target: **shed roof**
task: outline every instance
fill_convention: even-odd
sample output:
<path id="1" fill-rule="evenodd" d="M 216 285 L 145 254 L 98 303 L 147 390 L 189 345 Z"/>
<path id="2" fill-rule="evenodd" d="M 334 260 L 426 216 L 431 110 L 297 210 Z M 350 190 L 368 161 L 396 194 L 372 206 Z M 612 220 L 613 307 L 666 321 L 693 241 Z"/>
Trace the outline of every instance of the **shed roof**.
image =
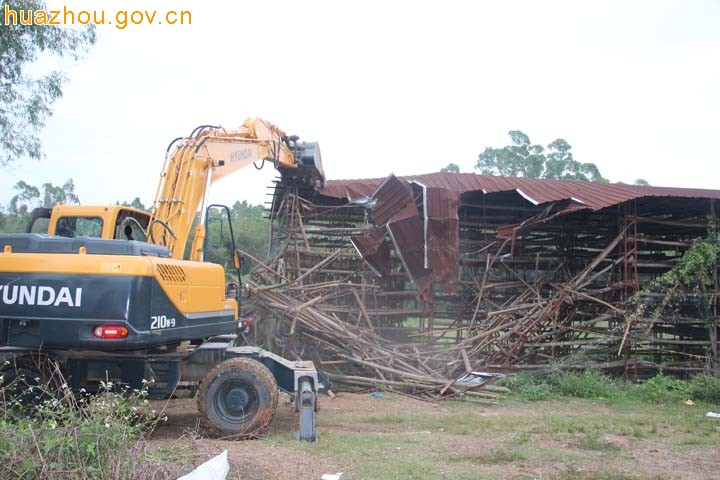
<path id="1" fill-rule="evenodd" d="M 569 200 L 576 204 L 585 206 L 594 210 L 598 210 L 634 199 L 646 197 L 664 197 L 720 199 L 720 190 L 629 185 L 621 184 L 588 182 L 572 180 L 557 180 L 491 176 L 468 173 L 438 173 L 424 174 L 399 177 L 409 182 L 416 182 L 431 188 L 443 188 L 460 194 L 472 191 L 481 191 L 488 193 L 515 191 L 529 202 L 536 205 L 563 200 Z M 385 178 L 374 179 L 328 180 L 320 193 L 330 197 L 352 199 L 372 195 Z"/>

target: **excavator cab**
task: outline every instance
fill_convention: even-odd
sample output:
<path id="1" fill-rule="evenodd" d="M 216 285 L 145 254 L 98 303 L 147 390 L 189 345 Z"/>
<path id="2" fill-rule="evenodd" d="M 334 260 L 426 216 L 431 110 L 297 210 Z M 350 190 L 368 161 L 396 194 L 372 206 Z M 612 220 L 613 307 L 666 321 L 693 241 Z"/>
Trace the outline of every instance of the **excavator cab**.
<path id="1" fill-rule="evenodd" d="M 207 207 L 205 213 L 205 235 L 203 247 L 203 260 L 219 264 L 224 266 L 226 279 L 226 298 L 236 300 L 239 308 L 241 301 L 241 279 L 242 257 L 236 245 L 232 222 L 232 215 L 230 210 L 226 205 L 212 204 Z"/>
<path id="2" fill-rule="evenodd" d="M 33 211 L 26 230 L 27 233 L 40 233 L 69 238 L 83 237 L 126 240 L 146 241 L 145 233 L 150 217 L 149 213 L 136 209 L 117 205 L 111 206 L 56 205 L 52 208 L 39 207 Z"/>

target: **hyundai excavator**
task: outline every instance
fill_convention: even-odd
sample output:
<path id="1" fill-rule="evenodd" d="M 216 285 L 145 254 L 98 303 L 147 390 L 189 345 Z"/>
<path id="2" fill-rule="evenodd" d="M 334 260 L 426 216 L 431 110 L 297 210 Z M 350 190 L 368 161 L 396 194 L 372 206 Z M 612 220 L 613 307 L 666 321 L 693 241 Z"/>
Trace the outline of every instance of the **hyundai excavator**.
<path id="1" fill-rule="evenodd" d="M 123 207 L 60 206 L 34 214 L 34 218 L 49 218 L 48 235 L 33 233 L 0 235 L 0 354 L 5 361 L 1 383 L 8 390 L 21 379 L 43 379 L 49 362 L 60 367 L 70 388 L 93 392 L 110 383 L 138 389 L 149 385 L 149 394 L 172 395 L 179 387 L 196 388 L 197 407 L 207 426 L 218 433 L 240 437 L 258 436 L 267 428 L 275 412 L 279 389 L 290 394 L 301 425 L 295 437 L 313 442 L 316 438 L 315 417 L 318 390 L 329 387 L 310 361 L 291 361 L 259 348 L 239 345 L 238 334 L 243 327 L 240 312 L 240 254 L 230 228 L 232 249 L 228 263 L 234 267 L 238 283 L 227 287 L 224 267 L 203 260 L 208 212 L 216 206 L 208 205 L 209 188 L 216 181 L 246 167 L 272 163 L 281 174 L 315 186 L 325 181 L 318 144 L 302 142 L 262 119 L 248 119 L 238 130 L 206 125 L 196 128 L 189 136 L 175 139 L 168 147 L 151 214 Z M 195 223 L 194 233 L 187 260 L 184 253 Z M 230 210 L 222 206 L 230 225 Z"/>

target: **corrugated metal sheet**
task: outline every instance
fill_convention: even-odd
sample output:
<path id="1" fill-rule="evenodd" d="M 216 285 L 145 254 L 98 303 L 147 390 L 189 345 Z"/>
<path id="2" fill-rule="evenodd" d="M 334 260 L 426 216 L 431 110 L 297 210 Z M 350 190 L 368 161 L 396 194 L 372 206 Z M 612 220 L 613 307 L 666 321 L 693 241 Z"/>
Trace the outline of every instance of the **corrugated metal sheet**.
<path id="1" fill-rule="evenodd" d="M 353 199 L 370 196 L 375 202 L 371 215 L 377 227 L 369 236 L 357 239 L 354 243 L 362 257 L 381 274 L 389 273 L 389 246 L 383 236 L 388 233 L 410 279 L 418 286 L 421 296 L 429 301 L 431 284 L 435 282 L 447 291 L 455 291 L 458 280 L 458 224 L 458 206 L 462 193 L 477 191 L 486 193 L 515 192 L 534 205 L 547 205 L 543 212 L 520 223 L 497 228 L 499 238 L 512 238 L 522 229 L 574 211 L 586 209 L 598 210 L 640 198 L 664 197 L 720 199 L 720 190 L 710 190 L 609 184 L 574 181 L 546 180 L 449 173 L 433 173 L 406 177 L 390 176 L 384 179 L 350 180 L 329 181 L 320 193 L 329 197 Z M 421 210 L 416 206 L 410 181 L 417 185 L 416 191 L 422 190 Z"/>
<path id="2" fill-rule="evenodd" d="M 384 237 L 384 232 L 380 229 L 376 229 L 365 235 L 360 235 L 351 237 L 351 241 L 360 255 L 369 265 L 376 274 L 383 276 L 390 273 L 390 247 Z"/>
<path id="3" fill-rule="evenodd" d="M 563 200 L 572 200 L 591 209 L 597 210 L 638 198 L 647 197 L 709 198 L 720 199 L 720 190 L 625 185 L 621 184 L 587 182 L 568 180 L 552 180 L 506 177 L 498 177 L 468 173 L 433 173 L 413 176 L 398 177 L 407 181 L 416 181 L 428 187 L 444 188 L 459 194 L 472 191 L 482 191 L 488 193 L 516 191 L 534 205 Z M 371 195 L 385 179 L 362 179 L 360 180 L 329 180 L 320 194 L 337 198 L 355 198 Z"/>
<path id="4" fill-rule="evenodd" d="M 451 218 L 457 218 L 457 211 L 459 200 L 458 196 L 452 192 L 442 188 L 432 187 L 426 188 L 426 197 L 423 202 L 426 208 L 426 214 L 428 218 L 440 219 Z"/>
<path id="5" fill-rule="evenodd" d="M 372 194 L 373 207 L 370 213 L 377 227 L 368 235 L 353 237 L 353 244 L 361 256 L 377 273 L 384 275 L 390 272 L 389 246 L 384 238 L 384 233 L 387 232 L 410 280 L 417 285 L 421 295 L 429 299 L 429 288 L 434 280 L 448 291 L 452 291 L 457 287 L 458 271 L 458 210 L 459 195 L 449 189 L 440 187 L 428 187 L 418 183 L 418 189 L 422 192 L 421 209 L 416 206 L 412 188 L 408 182 L 391 175 L 380 183 Z"/>
<path id="6" fill-rule="evenodd" d="M 448 292 L 454 292 L 457 287 L 459 270 L 458 259 L 459 237 L 459 222 L 458 213 L 459 195 L 444 188 L 430 187 L 425 189 L 425 195 L 423 202 L 425 213 L 425 227 L 424 238 L 426 249 L 426 257 L 429 269 L 432 273 L 433 280 L 443 287 Z"/>
<path id="7" fill-rule="evenodd" d="M 395 176 L 391 175 L 383 181 L 373 194 L 372 197 L 376 202 L 376 206 L 372 209 L 371 216 L 376 225 L 382 225 L 386 223 L 393 217 L 402 211 L 402 217 L 406 218 L 410 216 L 417 215 L 416 207 L 414 203 L 412 189 L 407 182 L 399 180 Z"/>
<path id="8" fill-rule="evenodd" d="M 406 270 L 412 281 L 417 281 L 419 278 L 428 274 L 424 266 L 425 248 L 422 235 L 423 229 L 422 219 L 418 216 L 392 221 L 386 225 L 391 237 L 397 253 L 400 257 Z"/>

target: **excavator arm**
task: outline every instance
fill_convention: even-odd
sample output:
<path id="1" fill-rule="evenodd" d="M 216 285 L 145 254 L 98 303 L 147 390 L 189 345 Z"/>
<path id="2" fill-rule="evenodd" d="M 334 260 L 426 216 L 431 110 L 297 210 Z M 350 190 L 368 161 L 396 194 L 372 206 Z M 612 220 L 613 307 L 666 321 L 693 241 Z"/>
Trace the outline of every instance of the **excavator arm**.
<path id="1" fill-rule="evenodd" d="M 240 128 L 233 129 L 211 126 L 202 126 L 195 129 L 190 136 L 174 140 L 168 148 L 147 232 L 148 241 L 167 247 L 174 258 L 182 259 L 187 241 L 198 210 L 203 214 L 210 188 L 214 182 L 252 164 L 259 168 L 266 162 L 270 162 L 284 176 L 296 177 L 315 187 L 324 182 L 319 146 L 315 143 L 299 143 L 296 137 L 288 136 L 273 124 L 257 118 L 246 120 Z M 189 260 L 202 261 L 202 247 L 205 237 L 204 218 L 196 226 Z"/>

